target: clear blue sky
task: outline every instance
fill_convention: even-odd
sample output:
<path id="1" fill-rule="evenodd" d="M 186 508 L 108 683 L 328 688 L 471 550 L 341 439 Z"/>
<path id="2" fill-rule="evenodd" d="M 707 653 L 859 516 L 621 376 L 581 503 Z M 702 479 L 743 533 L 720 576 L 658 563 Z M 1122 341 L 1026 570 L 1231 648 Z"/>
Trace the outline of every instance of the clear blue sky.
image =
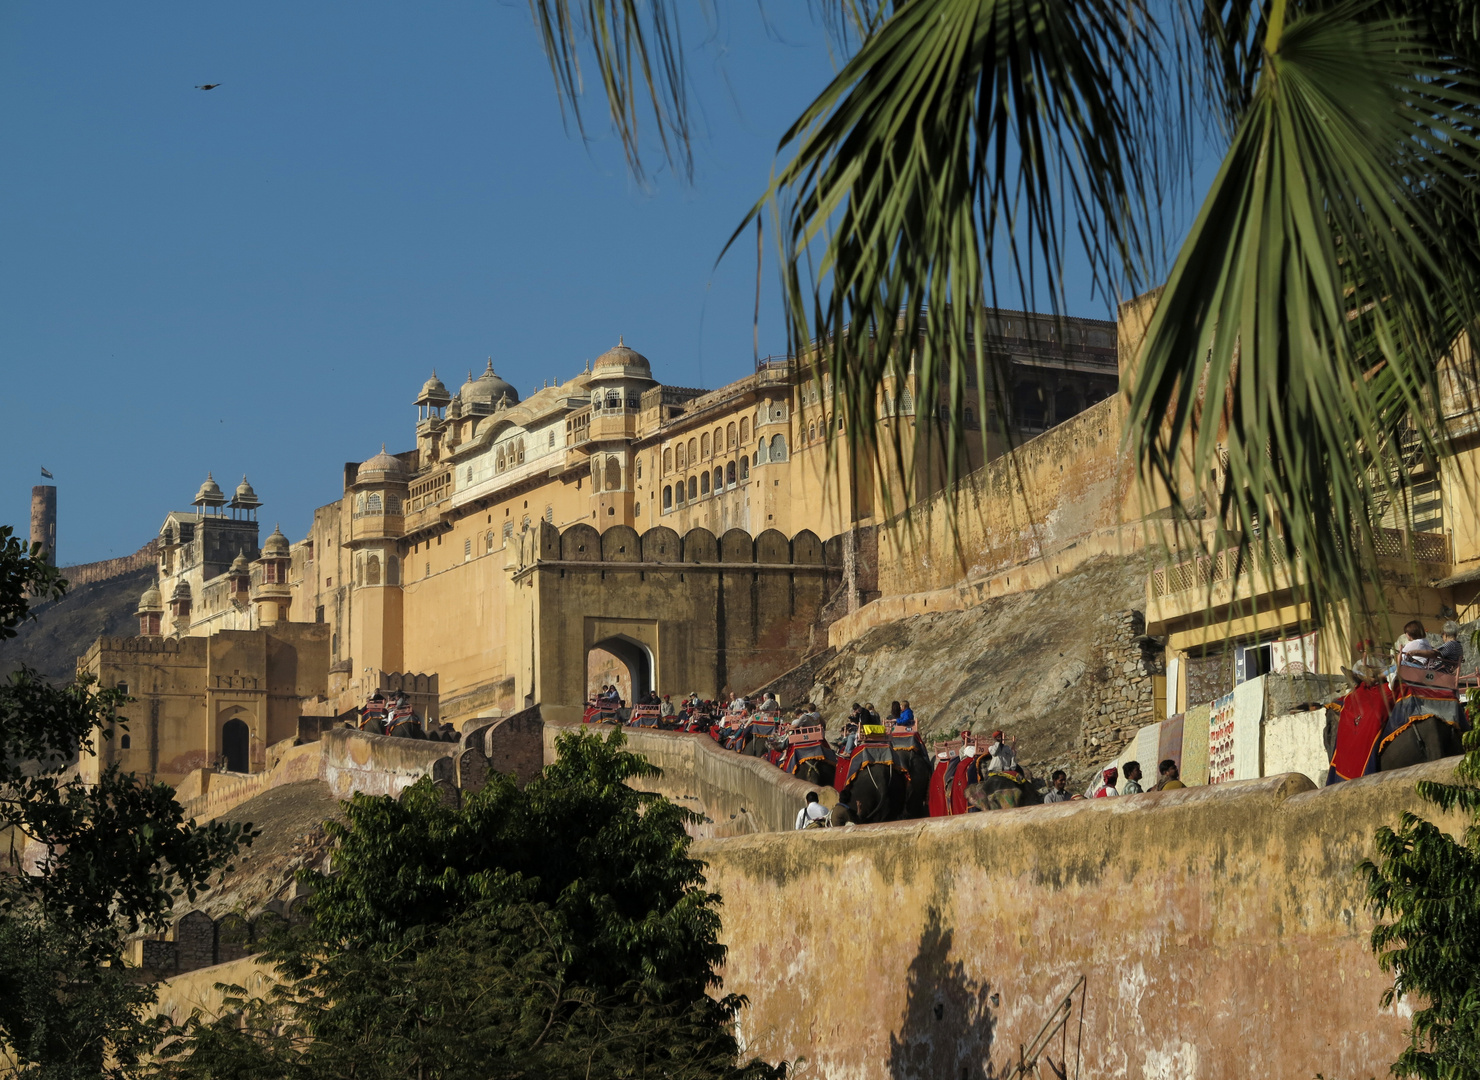
<path id="1" fill-rule="evenodd" d="M 692 186 L 662 169 L 636 186 L 593 100 L 589 143 L 564 127 L 526 3 L 15 3 L 0 8 L 0 352 L 6 402 L 0 436 L 0 522 L 27 529 L 30 488 L 48 466 L 59 489 L 59 561 L 66 565 L 128 553 L 153 536 L 167 511 L 185 508 L 209 469 L 228 491 L 246 472 L 264 503 L 263 518 L 299 540 L 315 507 L 339 496 L 342 462 L 413 445 L 414 395 L 433 366 L 452 387 L 487 358 L 525 394 L 548 377 L 567 378 L 623 335 L 668 383 L 713 387 L 751 370 L 754 246 L 713 268 L 724 242 L 767 181 L 778 137 L 832 74 L 824 35 L 795 0 L 757 4 L 722 5 L 717 27 L 690 20 L 688 62 L 702 114 Z M 761 354 L 786 348 L 769 266 L 760 326 Z M 1074 314 L 1107 316 L 1083 289 L 1070 295 Z"/>

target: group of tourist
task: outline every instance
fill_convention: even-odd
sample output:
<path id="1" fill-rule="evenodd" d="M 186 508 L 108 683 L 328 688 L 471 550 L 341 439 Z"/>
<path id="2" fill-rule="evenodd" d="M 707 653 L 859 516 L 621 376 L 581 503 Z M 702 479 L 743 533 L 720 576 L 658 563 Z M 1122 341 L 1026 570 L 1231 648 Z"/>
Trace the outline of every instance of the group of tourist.
<path id="1" fill-rule="evenodd" d="M 1102 798 L 1145 793 L 1142 768 L 1139 761 L 1127 761 L 1122 768 L 1111 766 L 1104 769 L 1083 795 L 1071 795 L 1066 791 L 1067 777 L 1062 769 L 1053 773 L 1051 790 L 1044 795 L 1044 803 L 1062 802 L 1080 798 Z M 1180 779 L 1179 767 L 1174 759 L 1165 759 L 1158 765 L 1158 779 L 1150 790 L 1157 791 L 1180 789 L 1186 786 Z"/>
<path id="2" fill-rule="evenodd" d="M 346 727 L 355 727 L 367 733 L 433 741 L 458 742 L 459 735 L 452 724 L 424 720 L 413 708 L 407 695 L 402 691 L 395 692 L 389 700 L 381 691 L 376 691 L 358 711 L 357 724 L 346 722 Z"/>

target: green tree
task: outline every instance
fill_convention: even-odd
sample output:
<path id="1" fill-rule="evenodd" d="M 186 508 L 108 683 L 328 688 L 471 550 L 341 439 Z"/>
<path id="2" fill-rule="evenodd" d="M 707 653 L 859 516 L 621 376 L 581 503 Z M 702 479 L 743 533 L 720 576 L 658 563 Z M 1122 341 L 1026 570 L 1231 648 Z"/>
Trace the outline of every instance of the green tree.
<path id="1" fill-rule="evenodd" d="M 521 791 L 509 776 L 495 775 L 484 789 L 451 806 L 425 779 L 397 799 L 357 795 L 345 805 L 345 822 L 333 824 L 332 875 L 310 874 L 309 921 L 281 936 L 264 954 L 278 969 L 282 984 L 266 998 L 248 998 L 236 987 L 232 1013 L 213 1021 L 196 1017 L 176 1033 L 180 1040 L 161 1071 L 177 1079 L 248 1080 L 280 1076 L 394 1078 L 583 1077 L 772 1078 L 785 1072 L 758 1062 L 736 1066 L 739 1049 L 731 1028 L 743 999 L 719 995 L 718 897 L 704 889 L 703 864 L 688 855 L 690 811 L 628 784 L 656 774 L 654 766 L 624 749 L 620 731 L 605 739 L 573 732 L 558 739 L 559 759 Z"/>
<path id="2" fill-rule="evenodd" d="M 1475 1080 L 1480 1077 L 1480 785 L 1480 731 L 1480 727 L 1465 734 L 1466 752 L 1456 771 L 1455 784 L 1421 780 L 1417 788 L 1425 800 L 1446 811 L 1457 811 L 1469 819 L 1462 838 L 1457 840 L 1431 822 L 1405 812 L 1397 829 L 1381 828 L 1376 836 L 1375 858 L 1361 865 L 1368 882 L 1368 904 L 1378 919 L 1392 919 L 1375 927 L 1371 942 L 1384 970 L 1394 973 L 1393 986 L 1383 995 L 1384 1006 L 1402 998 L 1414 1005 L 1410 1045 L 1393 1065 L 1395 1075 L 1433 1080 Z M 1480 694 L 1472 690 L 1470 707 L 1480 714 Z"/>
<path id="3" fill-rule="evenodd" d="M 178 896 L 192 898 L 252 835 L 248 826 L 186 822 L 171 787 L 109 769 L 90 787 L 65 770 L 70 758 L 127 725 L 114 712 L 129 699 L 116 690 L 96 690 L 86 678 L 56 689 L 23 667 L 0 685 L 0 835 L 5 836 L 12 873 L 0 875 L 0 1038 L 18 1074 L 51 1079 L 129 1074 L 157 1040 L 159 1029 L 148 1009 L 155 999 L 154 987 L 123 967 L 124 936 L 142 929 L 163 929 Z M 13 637 L 34 603 L 62 596 L 67 583 L 36 547 L 26 548 L 7 527 L 0 527 L 0 640 Z"/>
<path id="4" fill-rule="evenodd" d="M 1376 577 L 1376 521 L 1386 507 L 1404 513 L 1405 457 L 1446 448 L 1439 363 L 1477 313 L 1480 260 L 1476 223 L 1477 14 L 1468 0 L 826 0 L 818 5 L 846 61 L 826 88 L 781 137 L 774 180 L 745 223 L 772 223 L 794 349 L 815 348 L 825 366 L 851 454 L 877 454 L 876 395 L 884 378 L 915 368 L 919 401 L 946 405 L 916 410 L 917 437 L 939 438 L 954 473 L 964 445 L 969 385 L 1004 393 L 1008 348 L 985 309 L 996 306 L 1063 309 L 1066 265 L 1083 261 L 1111 299 L 1165 283 L 1130 385 L 1128 442 L 1149 481 L 1165 482 L 1192 517 L 1211 509 L 1229 527 L 1218 543 L 1251 544 L 1267 558 L 1302 559 L 1301 588 L 1318 609 L 1341 600 L 1361 605 Z M 595 63 L 611 121 L 639 172 L 639 127 L 655 132 L 667 157 L 687 168 L 690 107 L 679 16 L 696 8 L 676 1 L 530 0 L 562 101 L 581 119 L 581 59 Z M 1192 189 L 1192 160 L 1208 148 L 1223 161 L 1206 193 Z M 909 470 L 897 470 L 895 503 L 909 498 Z M 1201 203 L 1189 232 L 1177 243 L 1182 212 Z M 898 424 L 884 449 L 903 461 Z"/>

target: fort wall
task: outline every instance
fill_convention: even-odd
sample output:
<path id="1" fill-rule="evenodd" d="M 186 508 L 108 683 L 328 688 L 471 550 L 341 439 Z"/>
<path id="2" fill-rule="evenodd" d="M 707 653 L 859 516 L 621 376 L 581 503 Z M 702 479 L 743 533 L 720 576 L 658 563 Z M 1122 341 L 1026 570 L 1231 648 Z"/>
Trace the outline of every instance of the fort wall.
<path id="1" fill-rule="evenodd" d="M 142 569 L 156 567 L 159 557 L 159 539 L 155 538 L 149 541 L 133 554 L 110 559 L 59 568 L 71 587 L 106 581 Z"/>
<path id="2" fill-rule="evenodd" d="M 707 821 L 691 830 L 699 837 L 718 837 L 790 830 L 808 792 L 816 791 L 822 804 L 831 806 L 838 800 L 834 789 L 811 785 L 786 774 L 763 758 L 749 758 L 721 748 L 708 735 L 681 735 L 624 728 L 628 748 L 664 771 L 661 777 L 633 783 L 644 790 L 652 790 L 705 815 Z M 546 724 L 544 731 L 546 762 L 555 761 L 555 739 L 564 732 L 581 729 L 581 725 Z M 597 727 L 586 729 L 600 736 L 613 729 Z"/>
<path id="3" fill-rule="evenodd" d="M 1083 1075 L 1218 1078 L 1382 1075 L 1401 1047 L 1409 1008 L 1378 1006 L 1387 982 L 1368 946 L 1371 926 L 1356 865 L 1372 853 L 1373 830 L 1409 810 L 1433 813 L 1416 798 L 1414 780 L 1452 774 L 1453 759 L 1315 790 L 1304 776 L 1288 776 L 1111 800 L 1095 800 L 921 822 L 700 841 L 692 853 L 708 862 L 708 885 L 723 896 L 724 989 L 750 997 L 740 1023 L 746 1053 L 773 1059 L 807 1057 L 806 1076 L 852 1080 L 1002 1075 L 1081 976 L 1087 978 L 1082 1020 L 1076 1008 L 1066 1046 Z"/>

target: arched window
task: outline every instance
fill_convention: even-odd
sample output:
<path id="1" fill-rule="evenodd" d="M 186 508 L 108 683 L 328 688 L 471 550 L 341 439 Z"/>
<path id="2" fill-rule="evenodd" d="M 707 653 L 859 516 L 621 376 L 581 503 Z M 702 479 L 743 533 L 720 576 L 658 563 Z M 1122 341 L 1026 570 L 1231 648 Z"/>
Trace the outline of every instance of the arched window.
<path id="1" fill-rule="evenodd" d="M 473 482 L 473 469 L 471 465 L 466 468 L 465 475 L 465 483 L 470 484 Z"/>
<path id="2" fill-rule="evenodd" d="M 691 476 L 688 480 L 688 497 L 691 502 L 698 497 L 698 482 L 696 477 Z"/>
<path id="3" fill-rule="evenodd" d="M 494 534 L 492 530 L 490 530 L 486 533 L 485 540 L 485 553 L 491 553 L 494 548 Z"/>
<path id="4" fill-rule="evenodd" d="M 524 515 L 522 519 L 521 526 L 522 530 L 529 530 L 531 523 L 531 519 L 528 515 Z"/>
<path id="5" fill-rule="evenodd" d="M 815 422 L 811 422 L 808 427 L 808 435 L 807 437 L 809 442 L 815 441 L 817 432 Z"/>
<path id="6" fill-rule="evenodd" d="M 506 460 L 503 447 L 500 447 L 496 454 L 496 471 L 500 473 L 504 471 L 506 467 Z"/>
<path id="7" fill-rule="evenodd" d="M 901 392 L 899 402 L 899 409 L 902 414 L 913 414 L 914 410 L 913 398 L 911 393 L 907 388 Z"/>
<path id="8" fill-rule="evenodd" d="M 551 448 L 555 447 L 555 432 L 552 428 L 548 434 L 547 446 Z"/>
<path id="9" fill-rule="evenodd" d="M 131 748 L 131 739 L 130 734 L 125 733 L 121 735 L 120 742 L 120 749 L 126 750 Z"/>
<path id="10" fill-rule="evenodd" d="M 734 422 L 730 422 L 726 428 L 726 450 L 734 450 L 737 445 L 737 430 Z"/>
<path id="11" fill-rule="evenodd" d="M 621 398 L 615 393 L 608 393 L 606 400 L 606 406 L 608 410 L 616 410 L 620 408 Z"/>
<path id="12" fill-rule="evenodd" d="M 771 438 L 770 447 L 770 457 L 773 462 L 781 462 L 787 460 L 787 446 L 784 434 L 778 433 Z"/>
<path id="13" fill-rule="evenodd" d="M 671 448 L 664 448 L 662 456 L 662 470 L 665 475 L 673 471 L 673 453 Z"/>
<path id="14" fill-rule="evenodd" d="M 392 555 L 388 555 L 386 561 L 386 582 L 390 585 L 400 585 L 400 566 L 398 558 Z"/>
<path id="15" fill-rule="evenodd" d="M 368 496 L 366 509 L 368 514 L 377 515 L 382 513 L 382 496 L 378 493 L 373 493 Z"/>
<path id="16" fill-rule="evenodd" d="M 505 539 L 511 538 L 513 533 L 513 524 L 512 520 L 507 520 L 503 523 L 502 534 Z"/>
<path id="17" fill-rule="evenodd" d="M 743 481 L 748 479 L 750 468 L 750 457 L 747 455 L 742 455 L 739 460 L 739 479 Z"/>
<path id="18" fill-rule="evenodd" d="M 673 494 L 671 485 L 665 485 L 662 494 L 662 509 L 666 511 L 672 508 L 673 502 Z"/>
<path id="19" fill-rule="evenodd" d="M 635 480 L 642 480 L 642 461 L 640 457 L 636 459 L 635 466 Z"/>
<path id="20" fill-rule="evenodd" d="M 614 491 L 622 488 L 621 465 L 616 457 L 607 457 L 605 469 L 605 489 Z"/>
<path id="21" fill-rule="evenodd" d="M 674 490 L 675 494 L 675 504 L 680 506 L 684 504 L 686 500 L 686 483 L 681 479 L 675 486 Z"/>
<path id="22" fill-rule="evenodd" d="M 749 418 L 742 418 L 739 427 L 739 443 L 743 446 L 749 442 L 750 434 L 750 422 Z"/>
<path id="23" fill-rule="evenodd" d="M 553 505 L 547 505 L 543 515 L 545 522 L 553 524 Z"/>
<path id="24" fill-rule="evenodd" d="M 699 493 L 702 495 L 708 495 L 710 492 L 710 480 L 707 470 L 699 476 L 700 482 Z"/>
<path id="25" fill-rule="evenodd" d="M 712 445 L 713 453 L 717 456 L 723 453 L 723 428 L 717 427 L 713 430 Z"/>
<path id="26" fill-rule="evenodd" d="M 525 441 L 521 436 L 516 443 L 516 464 L 522 464 L 525 462 Z"/>
<path id="27" fill-rule="evenodd" d="M 758 442 L 757 449 L 755 453 L 755 465 L 767 463 L 769 459 L 769 450 L 767 440 L 761 437 Z"/>
<path id="28" fill-rule="evenodd" d="M 398 515 L 402 513 L 402 506 L 400 498 L 395 495 L 388 495 L 386 499 L 386 513 L 394 515 Z"/>
<path id="29" fill-rule="evenodd" d="M 381 582 L 381 568 L 379 556 L 372 554 L 368 558 L 366 564 L 365 585 L 379 585 Z"/>
<path id="30" fill-rule="evenodd" d="M 355 504 L 355 511 L 356 515 L 361 515 L 365 513 L 366 503 L 366 496 L 362 493 L 357 496 Z"/>
<path id="31" fill-rule="evenodd" d="M 737 481 L 736 463 L 732 460 L 726 467 L 726 487 L 734 487 Z"/>
<path id="32" fill-rule="evenodd" d="M 724 485 L 724 472 L 723 467 L 715 467 L 713 474 L 713 490 L 717 493 L 723 489 Z"/>
<path id="33" fill-rule="evenodd" d="M 681 471 L 687 467 L 687 456 L 685 444 L 679 443 L 676 448 L 676 468 Z"/>
<path id="34" fill-rule="evenodd" d="M 693 438 L 689 438 L 687 446 L 688 450 L 688 459 L 690 464 L 694 464 L 699 460 L 698 451 L 699 449 L 697 440 Z"/>
<path id="35" fill-rule="evenodd" d="M 701 458 L 707 459 L 711 454 L 711 443 L 710 436 L 707 432 L 701 435 L 700 450 Z"/>

